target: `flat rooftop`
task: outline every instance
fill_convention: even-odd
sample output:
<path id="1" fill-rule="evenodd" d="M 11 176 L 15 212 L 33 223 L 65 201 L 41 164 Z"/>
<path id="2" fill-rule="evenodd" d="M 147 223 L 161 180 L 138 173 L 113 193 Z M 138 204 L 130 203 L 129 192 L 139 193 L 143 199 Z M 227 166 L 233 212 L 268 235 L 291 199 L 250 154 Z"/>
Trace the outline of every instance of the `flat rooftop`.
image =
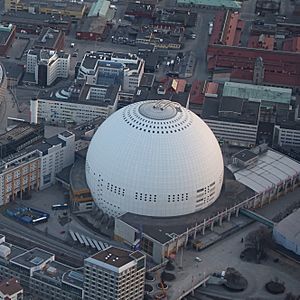
<path id="1" fill-rule="evenodd" d="M 227 96 L 241 98 L 245 99 L 258 100 L 280 103 L 290 104 L 292 93 L 292 89 L 288 88 L 284 88 L 268 86 L 248 84 L 243 83 L 231 82 L 225 82 L 223 90 L 223 96 Z"/>
<path id="2" fill-rule="evenodd" d="M 58 41 L 62 33 L 60 30 L 58 30 L 50 28 L 43 28 L 41 32 L 38 37 L 33 44 L 33 47 L 36 48 L 55 49 Z"/>
<path id="3" fill-rule="evenodd" d="M 171 240 L 178 235 L 184 233 L 189 228 L 193 227 L 196 223 L 200 224 L 205 219 L 207 219 L 232 206 L 237 203 L 241 202 L 255 194 L 252 190 L 243 184 L 236 181 L 230 171 L 225 168 L 225 185 L 218 199 L 211 205 L 205 209 L 199 211 L 188 215 L 164 218 L 143 216 L 130 213 L 126 213 L 118 218 L 121 220 L 140 231 L 141 225 L 143 233 L 144 233 L 163 244 Z"/>
<path id="4" fill-rule="evenodd" d="M 132 63 L 136 65 L 138 61 L 138 58 L 136 54 L 128 53 L 114 52 L 92 51 L 86 53 L 82 61 L 81 66 L 82 66 L 87 69 L 94 69 L 97 67 L 98 61 L 101 61 L 114 62 L 117 60 L 127 60 L 126 66 L 129 65 L 129 60 L 132 65 Z"/>
<path id="5" fill-rule="evenodd" d="M 230 122 L 257 125 L 258 121 L 259 113 L 261 104 L 258 102 L 248 100 L 240 98 L 230 97 L 225 97 L 221 96 L 216 98 L 210 97 L 205 97 L 202 114 L 202 119 L 213 119 Z"/>
<path id="6" fill-rule="evenodd" d="M 83 269 L 77 269 L 75 270 L 71 270 L 65 273 L 62 278 L 63 278 L 63 281 L 68 284 L 74 286 L 78 288 L 83 289 L 84 283 L 84 276 Z"/>
<path id="7" fill-rule="evenodd" d="M 14 245 L 7 242 L 3 242 L 5 243 L 1 243 L 1 245 L 5 246 L 9 248 L 10 248 L 11 252 L 7 257 L 7 259 L 0 257 L 0 263 L 1 265 L 1 261 L 8 261 L 14 258 L 27 252 L 28 250 L 25 249 Z"/>
<path id="8" fill-rule="evenodd" d="M 243 150 L 233 155 L 233 157 L 234 157 L 244 162 L 246 162 L 256 157 L 257 157 L 257 155 L 251 151 L 247 149 Z"/>
<path id="9" fill-rule="evenodd" d="M 49 138 L 45 139 L 44 139 L 40 142 L 28 147 L 27 149 L 32 150 L 38 150 L 42 152 L 43 154 L 44 155 L 48 153 L 48 150 L 54 146 L 61 144 L 63 148 L 66 144 L 67 143 L 58 136 L 60 135 L 55 135 Z"/>
<path id="10" fill-rule="evenodd" d="M 41 270 L 36 271 L 33 273 L 33 277 L 43 280 L 47 282 L 57 283 L 61 283 L 63 277 L 65 273 L 73 269 L 69 266 L 63 264 L 56 261 L 51 261 Z"/>
<path id="11" fill-rule="evenodd" d="M 44 7 L 48 9 L 59 10 L 63 11 L 66 10 L 80 12 L 84 10 L 86 6 L 83 2 L 65 1 L 61 2 L 63 1 L 47 0 L 48 1 L 42 0 L 34 0 L 36 1 L 28 0 L 22 0 L 19 2 L 26 4 L 27 6 L 31 6 L 34 4 L 38 5 L 40 8 L 44 8 Z"/>
<path id="12" fill-rule="evenodd" d="M 48 252 L 39 248 L 34 248 L 30 250 L 17 256 L 12 259 L 11 260 L 12 263 L 19 265 L 28 269 L 36 267 L 42 264 L 51 259 L 54 260 L 54 254 Z"/>
<path id="13" fill-rule="evenodd" d="M 75 140 L 82 139 L 86 139 L 90 140 L 91 139 L 90 135 L 94 133 L 97 128 L 105 121 L 105 118 L 101 117 L 99 117 L 92 120 L 69 128 L 70 131 L 75 134 Z"/>
<path id="14" fill-rule="evenodd" d="M 143 257 L 144 255 L 138 251 L 134 252 L 129 251 L 124 249 L 118 248 L 112 246 L 102 251 L 95 254 L 95 255 L 91 256 L 91 260 L 92 259 L 103 262 L 109 265 L 119 268 L 135 260 Z"/>
<path id="15" fill-rule="evenodd" d="M 43 14 L 34 14 L 24 11 L 20 11 L 14 12 L 10 11 L 3 14 L 5 15 L 0 16 L 1 21 L 7 23 L 22 24 L 30 23 L 31 24 L 41 25 L 47 27 L 47 25 L 51 24 L 53 25 L 54 23 L 61 24 L 66 23 L 66 26 L 70 21 L 71 23 L 71 18 L 66 16 L 63 16 L 56 14 L 47 15 Z"/>
<path id="16" fill-rule="evenodd" d="M 22 123 L 21 123 L 12 129 L 1 135 L 0 136 L 0 141 L 1 145 L 5 145 L 10 143 L 14 141 L 20 140 L 28 135 L 35 133 L 41 126 L 39 125 L 33 125 L 26 122 Z"/>
<path id="17" fill-rule="evenodd" d="M 187 5 L 193 3 L 194 5 L 205 6 L 226 7 L 224 8 L 240 9 L 241 7 L 241 6 L 238 1 L 230 0 L 177 0 L 178 5 L 179 4 L 183 4 Z"/>
<path id="18" fill-rule="evenodd" d="M 117 84 L 108 86 L 104 85 L 91 85 L 85 84 L 85 80 L 79 80 L 74 84 L 67 82 L 65 87 L 60 89 L 52 88 L 40 91 L 37 98 L 40 100 L 47 101 L 47 100 L 60 102 L 71 103 L 75 103 L 94 106 L 106 107 L 115 103 L 115 100 L 119 91 L 119 86 Z M 91 91 L 96 89 L 100 89 L 106 93 L 101 93 L 101 96 L 98 96 L 91 92 Z"/>

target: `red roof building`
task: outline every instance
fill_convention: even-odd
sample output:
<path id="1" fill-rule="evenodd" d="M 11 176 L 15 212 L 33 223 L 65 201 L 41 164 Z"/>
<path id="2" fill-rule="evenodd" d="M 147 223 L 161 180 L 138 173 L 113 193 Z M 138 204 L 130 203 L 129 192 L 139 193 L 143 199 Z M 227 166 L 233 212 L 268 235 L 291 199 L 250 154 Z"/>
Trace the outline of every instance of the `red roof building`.
<path id="1" fill-rule="evenodd" d="M 245 79 L 240 77 L 250 78 L 253 74 L 255 62 L 258 57 L 262 57 L 264 65 L 264 83 L 277 85 L 292 86 L 300 86 L 300 53 L 294 52 L 276 51 L 272 51 L 264 49 L 255 49 L 243 47 L 235 47 L 220 45 L 209 45 L 207 51 L 208 65 L 208 69 L 212 71 L 216 68 L 228 69 L 232 72 L 231 77 L 238 79 Z"/>
<path id="2" fill-rule="evenodd" d="M 299 52 L 300 52 L 300 38 L 299 36 L 297 37 L 289 38 L 284 41 L 283 48 L 284 51 Z"/>
<path id="3" fill-rule="evenodd" d="M 275 38 L 273 35 L 263 34 L 262 34 L 258 36 L 250 36 L 249 40 L 248 41 L 248 47 L 251 48 L 259 48 L 269 50 L 274 50 Z"/>
<path id="4" fill-rule="evenodd" d="M 190 103 L 193 104 L 198 104 L 202 105 L 204 101 L 205 96 L 204 93 L 203 87 L 205 82 L 199 80 L 195 80 L 192 84 L 190 92 Z"/>
<path id="5" fill-rule="evenodd" d="M 216 16 L 213 23 L 213 30 L 208 44 L 219 44 L 231 46 L 236 46 L 240 44 L 240 39 L 242 30 L 244 27 L 244 21 L 240 20 L 240 14 L 237 12 L 225 11 L 227 12 L 221 11 Z"/>

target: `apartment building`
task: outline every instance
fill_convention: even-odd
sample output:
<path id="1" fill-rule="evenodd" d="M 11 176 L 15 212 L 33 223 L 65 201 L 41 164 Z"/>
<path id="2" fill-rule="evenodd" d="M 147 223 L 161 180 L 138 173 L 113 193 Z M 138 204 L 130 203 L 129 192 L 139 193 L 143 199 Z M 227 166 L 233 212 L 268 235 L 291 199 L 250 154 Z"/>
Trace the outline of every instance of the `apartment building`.
<path id="1" fill-rule="evenodd" d="M 52 85 L 57 79 L 62 78 L 68 78 L 69 74 L 70 66 L 70 55 L 62 51 L 57 52 L 53 50 L 41 49 L 30 49 L 27 55 L 27 61 L 26 72 L 34 74 L 36 84 L 44 87 Z"/>
<path id="2" fill-rule="evenodd" d="M 138 251 L 134 252 L 114 247 L 110 247 L 84 260 L 84 273 L 85 277 L 84 290 L 86 300 L 106 299 L 107 300 L 138 300 L 143 299 L 144 294 L 145 274 L 145 270 L 146 260 L 145 255 Z"/>

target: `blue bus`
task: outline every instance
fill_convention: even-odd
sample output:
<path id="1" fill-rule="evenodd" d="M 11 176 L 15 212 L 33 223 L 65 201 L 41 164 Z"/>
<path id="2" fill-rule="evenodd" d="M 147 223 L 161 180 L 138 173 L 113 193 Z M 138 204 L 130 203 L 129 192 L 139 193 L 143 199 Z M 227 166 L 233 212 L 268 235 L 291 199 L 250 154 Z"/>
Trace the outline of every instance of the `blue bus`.
<path id="1" fill-rule="evenodd" d="M 67 203 L 63 203 L 65 204 L 58 204 L 52 205 L 52 210 L 64 210 L 69 208 L 67 207 L 69 207 Z"/>

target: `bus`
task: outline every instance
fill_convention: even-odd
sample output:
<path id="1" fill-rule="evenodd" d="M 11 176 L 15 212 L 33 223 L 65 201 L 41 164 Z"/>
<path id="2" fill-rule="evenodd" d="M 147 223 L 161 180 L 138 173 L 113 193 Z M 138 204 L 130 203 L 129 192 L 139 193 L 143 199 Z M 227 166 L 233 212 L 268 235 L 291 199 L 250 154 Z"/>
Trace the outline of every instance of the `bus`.
<path id="1" fill-rule="evenodd" d="M 67 207 L 69 207 L 67 203 L 63 203 L 65 204 L 56 204 L 52 205 L 52 210 L 64 210 L 69 208 Z"/>
<path id="2" fill-rule="evenodd" d="M 47 222 L 48 221 L 48 217 L 46 216 L 45 216 L 35 219 L 32 220 L 32 224 L 34 225 Z"/>

